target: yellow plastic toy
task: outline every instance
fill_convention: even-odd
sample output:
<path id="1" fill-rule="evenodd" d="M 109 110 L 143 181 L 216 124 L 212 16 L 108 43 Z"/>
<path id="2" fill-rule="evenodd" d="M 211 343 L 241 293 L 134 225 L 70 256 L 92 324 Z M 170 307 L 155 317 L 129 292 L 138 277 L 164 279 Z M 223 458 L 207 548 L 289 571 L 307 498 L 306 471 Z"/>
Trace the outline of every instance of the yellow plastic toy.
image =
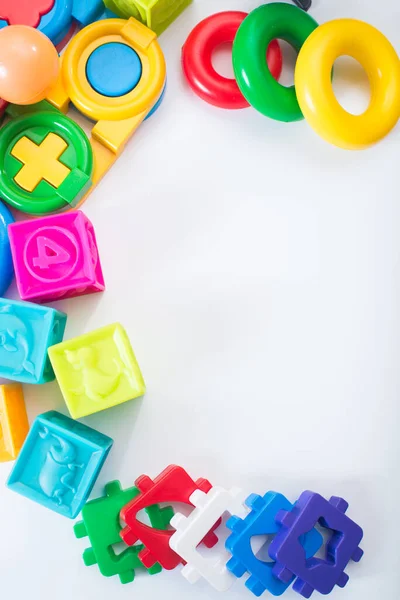
<path id="1" fill-rule="evenodd" d="M 400 115 L 400 63 L 396 51 L 386 37 L 374 27 L 361 21 L 350 19 L 339 19 L 322 24 L 309 36 L 299 53 L 295 70 L 295 84 L 298 101 L 305 118 L 317 133 L 328 142 L 345 149 L 362 149 L 374 144 L 387 135 L 396 124 Z M 352 115 L 343 108 L 335 97 L 331 81 L 332 71 L 335 60 L 342 55 L 351 56 L 363 66 L 369 78 L 371 89 L 371 103 L 362 115 Z"/>
<path id="2" fill-rule="evenodd" d="M 16 459 L 28 433 L 29 429 L 29 425 L 24 400 L 22 386 L 19 384 L 0 385 L 0 462 L 4 462 L 11 461 Z"/>
<path id="3" fill-rule="evenodd" d="M 156 34 L 147 27 L 132 17 L 130 20 L 110 19 L 96 22 L 82 29 L 72 40 L 62 58 L 60 74 L 56 84 L 48 94 L 47 99 L 50 103 L 64 113 L 68 111 L 70 101 L 85 115 L 90 119 L 97 122 L 92 130 L 91 142 L 94 158 L 93 184 L 97 183 L 111 166 L 123 149 L 126 143 L 149 113 L 162 94 L 166 79 L 166 68 L 164 56 L 158 43 Z M 137 84 L 126 93 L 116 95 L 111 97 L 100 93 L 93 87 L 87 76 L 87 67 L 90 57 L 99 49 L 112 44 L 132 48 L 139 58 L 141 65 L 141 73 Z"/>
<path id="4" fill-rule="evenodd" d="M 117 405 L 141 396 L 145 393 L 145 384 L 128 337 L 123 327 L 119 324 L 114 324 L 53 346 L 49 350 L 49 355 L 58 383 L 72 417 L 76 419 Z"/>

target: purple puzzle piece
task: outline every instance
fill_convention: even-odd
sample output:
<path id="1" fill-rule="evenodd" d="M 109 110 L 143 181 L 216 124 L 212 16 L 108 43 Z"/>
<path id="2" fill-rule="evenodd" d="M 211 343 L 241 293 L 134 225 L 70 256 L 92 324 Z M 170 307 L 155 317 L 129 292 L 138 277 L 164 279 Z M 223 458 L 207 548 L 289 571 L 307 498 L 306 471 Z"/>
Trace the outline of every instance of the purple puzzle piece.
<path id="1" fill-rule="evenodd" d="M 345 514 L 349 504 L 343 499 L 338 497 L 333 497 L 328 501 L 320 495 L 309 491 L 304 491 L 290 512 L 280 511 L 275 520 L 283 526 L 270 545 L 269 554 L 276 562 L 273 571 L 274 575 L 283 581 L 288 582 L 295 574 L 297 578 L 292 588 L 306 598 L 309 598 L 315 589 L 322 594 L 329 594 L 335 586 L 344 587 L 347 583 L 349 578 L 344 570 L 351 559 L 357 563 L 361 558 L 364 552 L 358 547 L 363 536 L 363 530 Z M 315 558 L 306 559 L 304 549 L 299 540 L 302 535 L 312 530 L 317 523 L 334 531 L 327 545 L 327 555 L 325 559 Z"/>

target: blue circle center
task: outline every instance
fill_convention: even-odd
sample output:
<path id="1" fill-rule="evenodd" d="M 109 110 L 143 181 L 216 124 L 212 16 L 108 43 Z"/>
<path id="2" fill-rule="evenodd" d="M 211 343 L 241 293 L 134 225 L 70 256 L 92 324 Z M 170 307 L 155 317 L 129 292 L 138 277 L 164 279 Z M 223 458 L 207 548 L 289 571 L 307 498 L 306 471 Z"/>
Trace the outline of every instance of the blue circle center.
<path id="1" fill-rule="evenodd" d="M 140 58 L 134 49 L 127 45 L 119 42 L 110 42 L 95 49 L 88 59 L 86 67 L 86 75 L 89 82 L 93 89 L 100 94 L 107 97 L 118 97 L 126 95 L 134 89 L 139 82 L 142 74 L 142 66 Z"/>

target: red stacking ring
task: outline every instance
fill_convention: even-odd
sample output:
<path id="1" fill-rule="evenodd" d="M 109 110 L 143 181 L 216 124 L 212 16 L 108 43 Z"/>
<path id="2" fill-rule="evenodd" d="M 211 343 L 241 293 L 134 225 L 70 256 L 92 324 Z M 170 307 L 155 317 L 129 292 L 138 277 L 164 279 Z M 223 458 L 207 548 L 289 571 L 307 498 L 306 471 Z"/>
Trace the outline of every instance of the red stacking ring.
<path id="1" fill-rule="evenodd" d="M 233 43 L 235 37 L 239 27 L 248 14 L 240 11 L 228 11 L 215 14 L 201 21 L 191 32 L 182 49 L 182 64 L 184 73 L 193 91 L 206 102 L 218 107 L 228 109 L 234 109 L 247 108 L 249 104 L 242 94 L 235 79 L 226 78 L 217 73 L 212 64 L 212 55 L 216 47 L 224 43 Z M 282 54 L 277 40 L 273 40 L 268 47 L 266 59 L 271 73 L 275 79 L 279 78 L 282 68 Z"/>

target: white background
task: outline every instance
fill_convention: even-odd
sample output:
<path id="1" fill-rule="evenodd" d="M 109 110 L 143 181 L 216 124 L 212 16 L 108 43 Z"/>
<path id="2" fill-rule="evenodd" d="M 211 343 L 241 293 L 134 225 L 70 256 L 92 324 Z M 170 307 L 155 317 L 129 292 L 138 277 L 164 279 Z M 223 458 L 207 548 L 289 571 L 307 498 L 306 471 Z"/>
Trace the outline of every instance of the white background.
<path id="1" fill-rule="evenodd" d="M 398 535 L 399 456 L 398 411 L 400 384 L 400 276 L 399 127 L 378 145 L 364 152 L 347 152 L 324 143 L 305 122 L 286 124 L 270 121 L 252 109 L 229 112 L 206 105 L 192 93 L 182 78 L 179 50 L 191 29 L 204 17 L 220 10 L 256 8 L 256 0 L 198 0 L 159 38 L 168 64 L 168 93 L 158 113 L 140 128 L 116 164 L 83 206 L 96 229 L 107 286 L 107 293 L 55 304 L 68 313 L 66 339 L 119 320 L 126 327 L 149 388 L 144 398 L 84 419 L 86 423 L 113 437 L 116 443 L 93 491 L 96 497 L 108 480 L 119 478 L 127 488 L 142 472 L 154 476 L 170 463 L 183 464 L 193 477 L 208 477 L 213 484 L 242 486 L 248 492 L 280 491 L 293 501 L 306 489 L 344 497 L 351 503 L 348 514 L 365 528 L 364 560 L 347 568 L 351 579 L 346 589 L 333 591 L 334 600 L 393 600 L 398 597 L 399 571 Z M 99 600 L 140 598 L 187 599 L 217 598 L 217 594 L 203 582 L 191 587 L 176 570 L 153 577 L 141 574 L 133 584 L 122 586 L 117 578 L 107 579 L 82 563 L 81 555 L 89 540 L 75 540 L 71 522 L 5 489 L 4 485 L 12 465 L 0 464 L 0 596 L 15 599 Z M 315 0 L 311 14 L 320 22 L 343 16 L 369 21 L 386 34 L 399 51 L 400 4 L 395 0 Z M 368 101 L 368 86 L 360 69 L 342 61 L 335 72 L 336 91 L 346 107 L 361 108 Z M 67 412 L 56 383 L 24 388 L 30 420 L 50 408 Z M 228 593 L 232 600 L 251 598 L 242 579 Z M 226 74 L 229 60 L 225 52 L 217 61 Z M 290 66 L 293 53 L 285 53 Z M 288 591 L 287 598 L 299 597 Z"/>

